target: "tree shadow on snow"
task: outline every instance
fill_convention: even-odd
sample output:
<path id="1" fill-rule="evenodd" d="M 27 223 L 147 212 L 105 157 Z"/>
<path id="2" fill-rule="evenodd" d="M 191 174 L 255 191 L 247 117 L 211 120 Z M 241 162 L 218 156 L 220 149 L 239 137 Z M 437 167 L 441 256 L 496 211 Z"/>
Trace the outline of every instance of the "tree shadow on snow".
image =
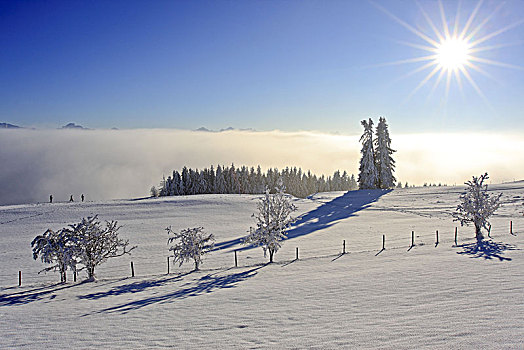
<path id="1" fill-rule="evenodd" d="M 131 311 L 140 309 L 147 306 L 160 303 L 166 303 L 189 297 L 213 292 L 220 289 L 235 287 L 238 283 L 255 276 L 258 269 L 259 269 L 267 265 L 263 265 L 246 271 L 225 275 L 209 274 L 202 277 L 192 286 L 182 288 L 166 294 L 152 296 L 123 304 L 107 308 L 96 313 L 120 313 L 124 314 Z M 95 296 L 92 298 L 96 298 L 100 296 Z"/>
<path id="2" fill-rule="evenodd" d="M 489 240 L 485 240 L 480 243 L 474 242 L 474 243 L 458 245 L 464 250 L 456 253 L 463 255 L 468 255 L 472 258 L 483 258 L 489 260 L 496 258 L 500 261 L 511 261 L 512 259 L 507 257 L 503 257 L 504 252 L 508 250 L 519 250 L 515 245 L 508 244 L 501 242 L 497 242 Z"/>
<path id="3" fill-rule="evenodd" d="M 168 283 L 173 282 L 180 280 L 185 276 L 191 273 L 190 272 L 178 275 L 166 277 L 160 279 L 139 281 L 127 284 L 114 287 L 109 290 L 104 292 L 100 292 L 92 293 L 86 295 L 78 296 L 79 299 L 90 300 L 95 300 L 111 296 L 116 296 L 129 293 L 133 294 L 141 292 L 149 288 L 159 287 Z"/>
<path id="4" fill-rule="evenodd" d="M 70 288 L 75 286 L 79 284 L 68 284 L 59 283 L 28 290 L 24 290 L 8 294 L 0 294 L 0 306 L 10 306 L 26 304 L 36 301 L 42 300 L 48 297 L 53 298 L 54 294 L 53 293 L 61 290 Z"/>
<path id="5" fill-rule="evenodd" d="M 382 196 L 393 190 L 387 190 L 376 189 L 372 190 L 367 190 L 349 191 L 338 197 L 328 202 L 323 204 L 317 208 L 300 216 L 288 232 L 286 240 L 310 234 L 316 231 L 328 228 L 334 225 L 341 220 L 349 218 L 359 211 L 365 209 L 375 202 Z M 243 237 L 226 241 L 215 244 L 215 250 L 227 249 L 242 244 Z M 248 246 L 237 249 L 240 251 L 254 248 L 254 246 Z"/>

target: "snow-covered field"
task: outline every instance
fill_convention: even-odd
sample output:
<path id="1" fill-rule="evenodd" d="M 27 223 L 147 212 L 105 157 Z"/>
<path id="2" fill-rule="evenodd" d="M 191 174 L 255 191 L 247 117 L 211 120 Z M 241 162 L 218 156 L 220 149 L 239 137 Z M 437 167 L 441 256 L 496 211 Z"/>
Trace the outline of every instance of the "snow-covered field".
<path id="1" fill-rule="evenodd" d="M 251 215 L 256 209 L 257 195 L 211 195 L 80 203 L 32 204 L 0 207 L 0 348 L 146 348 L 171 346 L 177 348 L 354 348 L 524 348 L 524 182 L 490 186 L 490 190 L 503 192 L 503 205 L 492 219 L 494 243 L 490 251 L 476 252 L 472 250 L 474 228 L 458 227 L 459 247 L 453 247 L 456 223 L 450 216 L 464 187 L 435 187 L 407 189 L 322 193 L 307 199 L 295 199 L 301 217 L 271 265 L 266 265 L 261 248 L 246 249 L 238 242 L 254 223 Z M 99 214 L 100 219 L 117 220 L 122 224 L 121 235 L 137 246 L 132 255 L 110 260 L 97 269 L 98 282 L 89 283 L 73 282 L 70 273 L 66 284 L 58 284 L 58 273 L 38 274 L 43 265 L 32 259 L 30 241 L 48 228 L 59 229 L 92 214 Z M 167 236 L 164 228 L 170 225 L 175 229 L 200 226 L 216 236 L 218 249 L 206 256 L 200 272 L 190 272 L 192 265 L 173 266 L 167 276 Z M 411 231 L 415 231 L 415 246 L 410 251 Z M 234 249 L 238 249 L 238 268 L 234 267 Z M 135 267 L 135 278 L 130 277 L 130 261 Z M 22 287 L 18 287 L 18 270 L 22 272 Z M 382 235 L 386 235 L 386 250 L 382 251 Z M 340 255 L 344 239 L 348 254 Z M 509 234 L 510 219 L 516 236 Z M 435 245 L 436 229 L 439 233 L 439 245 Z M 300 260 L 294 260 L 297 246 Z"/>

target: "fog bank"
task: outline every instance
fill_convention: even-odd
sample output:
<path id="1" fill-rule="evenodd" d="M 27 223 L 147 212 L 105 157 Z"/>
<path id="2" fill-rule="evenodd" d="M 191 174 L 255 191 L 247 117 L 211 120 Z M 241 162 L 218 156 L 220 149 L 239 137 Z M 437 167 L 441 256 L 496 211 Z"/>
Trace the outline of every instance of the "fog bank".
<path id="1" fill-rule="evenodd" d="M 76 201 L 83 192 L 88 200 L 141 197 L 148 195 L 150 187 L 159 183 L 163 175 L 167 176 L 175 169 L 179 170 L 184 166 L 196 168 L 230 164 L 255 166 L 259 164 L 265 169 L 272 167 L 298 166 L 317 174 L 331 174 L 338 169 L 357 175 L 360 148 L 359 135 L 350 136 L 334 135 L 310 132 L 274 132 L 231 131 L 215 133 L 180 130 L 0 130 L 0 204 L 47 202 L 51 193 L 57 201 L 67 201 L 72 193 Z M 498 182 L 524 178 L 524 139 L 523 135 L 451 134 L 420 134 L 416 135 L 392 135 L 397 165 L 396 177 L 401 181 L 418 184 L 425 182 L 462 183 L 473 175 L 488 171 L 493 182 Z"/>

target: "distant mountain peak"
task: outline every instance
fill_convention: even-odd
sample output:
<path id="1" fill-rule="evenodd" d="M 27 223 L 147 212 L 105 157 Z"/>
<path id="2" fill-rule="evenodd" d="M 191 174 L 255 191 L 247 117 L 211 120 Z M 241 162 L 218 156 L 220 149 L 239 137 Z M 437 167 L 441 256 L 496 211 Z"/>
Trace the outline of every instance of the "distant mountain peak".
<path id="1" fill-rule="evenodd" d="M 22 127 L 15 125 L 9 123 L 5 123 L 3 122 L 1 123 L 0 124 L 0 129 L 4 128 L 5 129 L 17 129 Z"/>
<path id="2" fill-rule="evenodd" d="M 255 129 L 251 128 L 238 129 L 230 126 L 226 128 L 223 128 L 217 131 L 215 130 L 209 129 L 205 127 L 201 127 L 197 129 L 193 130 L 195 131 L 202 132 L 210 132 L 215 133 L 219 132 L 236 131 L 256 131 Z"/>
<path id="3" fill-rule="evenodd" d="M 83 129 L 85 130 L 88 129 L 80 125 L 78 125 L 72 122 L 69 123 L 61 127 L 61 129 Z"/>

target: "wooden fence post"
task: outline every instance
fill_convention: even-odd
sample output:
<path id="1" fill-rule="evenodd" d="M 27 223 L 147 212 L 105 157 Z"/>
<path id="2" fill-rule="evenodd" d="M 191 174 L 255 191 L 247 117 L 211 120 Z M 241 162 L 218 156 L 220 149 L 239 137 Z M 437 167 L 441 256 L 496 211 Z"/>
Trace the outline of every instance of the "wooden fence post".
<path id="1" fill-rule="evenodd" d="M 412 231 L 411 238 L 411 247 L 414 247 L 415 243 L 414 245 L 414 237 L 415 239 L 414 235 L 414 231 Z"/>
<path id="2" fill-rule="evenodd" d="M 346 247 L 345 240 L 343 240 L 343 253 L 341 254 L 345 254 L 346 252 Z"/>
<path id="3" fill-rule="evenodd" d="M 385 235 L 383 235 L 382 250 L 385 250 Z"/>
<path id="4" fill-rule="evenodd" d="M 135 275 L 133 262 L 131 260 L 131 277 L 134 277 Z"/>
<path id="5" fill-rule="evenodd" d="M 296 260 L 300 259 L 299 258 L 299 249 L 300 248 L 296 247 Z"/>
<path id="6" fill-rule="evenodd" d="M 458 245 L 457 240 L 457 232 L 458 228 L 456 226 L 455 228 L 455 246 L 457 246 Z"/>
<path id="7" fill-rule="evenodd" d="M 436 241 L 435 245 L 436 247 L 439 243 L 439 234 L 437 229 L 436 232 Z"/>
<path id="8" fill-rule="evenodd" d="M 235 267 L 238 267 L 237 251 L 237 250 L 234 251 L 235 263 Z"/>
<path id="9" fill-rule="evenodd" d="M 21 286 L 22 284 L 22 273 L 23 272 L 19 271 L 19 284 L 17 285 Z"/>
<path id="10" fill-rule="evenodd" d="M 167 274 L 171 273 L 170 272 L 170 266 L 169 255 L 167 258 Z"/>
<path id="11" fill-rule="evenodd" d="M 512 221 L 510 221 L 510 234 L 514 235 L 513 234 L 512 229 Z"/>

